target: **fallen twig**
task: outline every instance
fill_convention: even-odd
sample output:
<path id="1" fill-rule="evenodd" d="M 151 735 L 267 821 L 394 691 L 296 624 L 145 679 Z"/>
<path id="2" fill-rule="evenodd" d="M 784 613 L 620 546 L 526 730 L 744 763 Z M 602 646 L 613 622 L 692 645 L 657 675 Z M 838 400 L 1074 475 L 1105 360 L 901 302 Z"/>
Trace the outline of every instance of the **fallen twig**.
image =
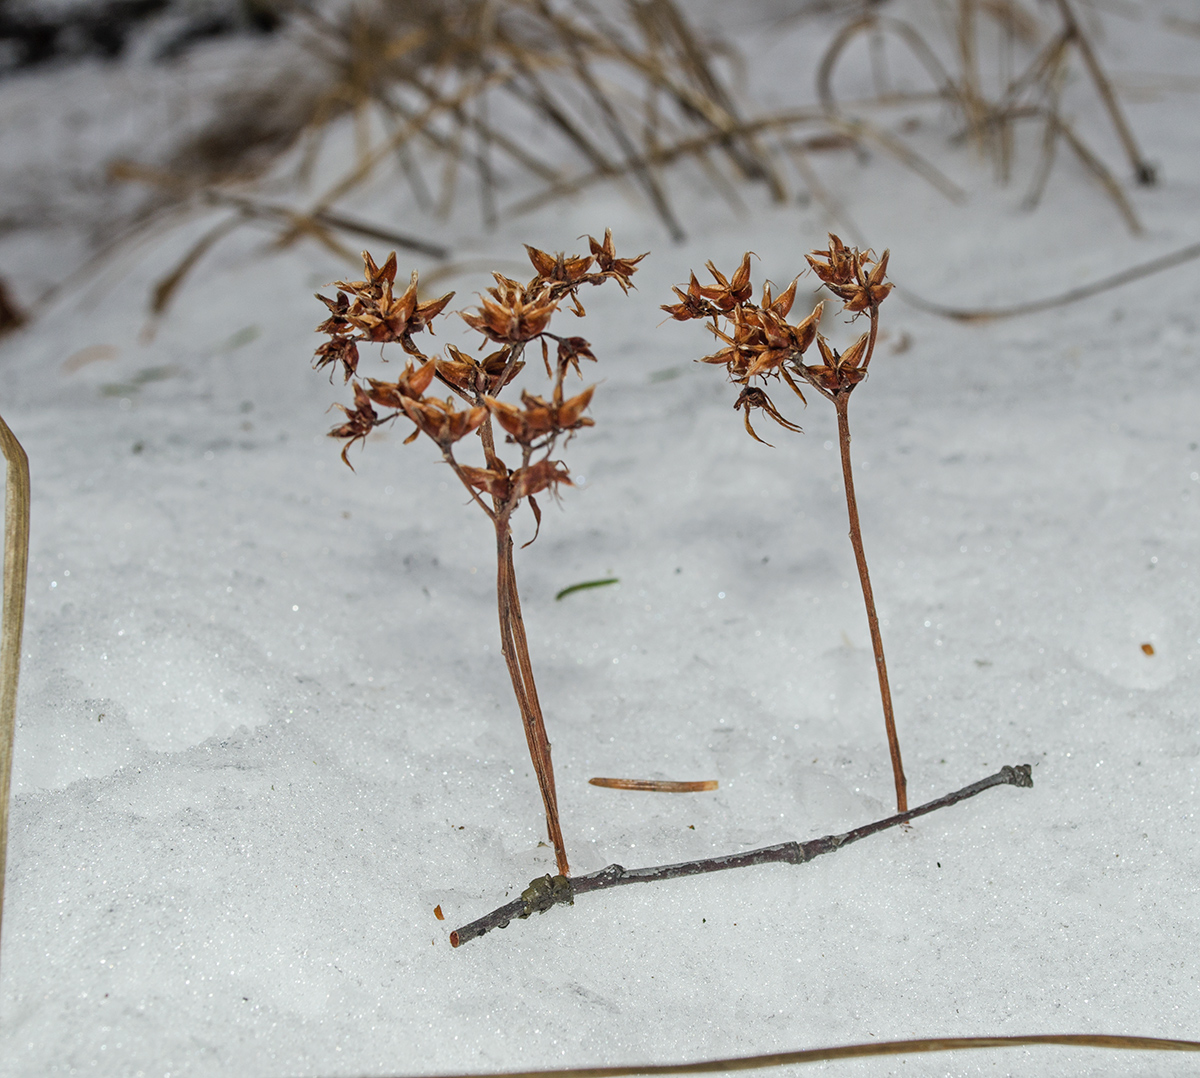
<path id="1" fill-rule="evenodd" d="M 506 927 L 513 918 L 529 918 L 535 911 L 541 913 L 558 904 L 572 904 L 577 895 L 627 884 L 656 881 L 775 862 L 802 864 L 822 854 L 833 852 L 848 844 L 974 796 L 995 786 L 1006 784 L 1032 788 L 1031 765 L 1004 766 L 1000 771 L 954 792 L 907 811 L 859 827 L 845 833 L 803 842 L 792 841 L 744 852 L 680 863 L 628 870 L 617 863 L 581 877 L 545 876 L 534 880 L 519 898 L 450 933 L 450 943 L 456 947 L 493 929 Z"/>
<path id="2" fill-rule="evenodd" d="M 924 299 L 907 289 L 897 286 L 896 293 L 910 306 L 954 320 L 968 322 L 1007 318 L 1036 313 L 1066 305 L 1200 258 L 1200 243 L 1196 243 L 1156 259 L 1130 267 L 1110 276 L 1056 295 L 1037 300 L 996 308 L 961 308 L 945 306 Z"/>

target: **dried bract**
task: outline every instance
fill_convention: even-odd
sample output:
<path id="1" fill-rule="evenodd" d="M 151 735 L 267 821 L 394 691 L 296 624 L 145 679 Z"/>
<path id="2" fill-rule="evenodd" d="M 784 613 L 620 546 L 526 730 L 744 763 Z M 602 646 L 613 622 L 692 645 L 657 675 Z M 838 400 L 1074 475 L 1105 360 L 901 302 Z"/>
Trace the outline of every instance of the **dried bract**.
<path id="1" fill-rule="evenodd" d="M 364 440 L 378 422 L 378 414 L 374 411 L 367 391 L 357 382 L 354 386 L 355 407 L 351 409 L 339 403 L 334 405 L 345 413 L 347 422 L 327 432 L 329 437 L 348 439 L 341 453 L 342 460 L 353 470 L 347 455 L 349 448 L 356 442 Z"/>
<path id="2" fill-rule="evenodd" d="M 796 432 L 801 432 L 802 428 L 790 422 L 778 412 L 770 398 L 764 390 L 756 387 L 745 387 L 734 404 L 734 409 L 745 410 L 744 423 L 747 431 L 755 440 L 769 446 L 771 445 L 758 436 L 750 422 L 751 409 L 760 409 L 783 428 Z"/>

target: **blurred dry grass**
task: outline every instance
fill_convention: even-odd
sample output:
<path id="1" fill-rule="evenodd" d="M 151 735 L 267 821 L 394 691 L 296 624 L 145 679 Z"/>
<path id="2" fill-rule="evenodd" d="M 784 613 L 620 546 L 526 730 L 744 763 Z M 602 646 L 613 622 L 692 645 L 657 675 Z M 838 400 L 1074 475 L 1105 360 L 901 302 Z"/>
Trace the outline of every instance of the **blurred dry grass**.
<path id="1" fill-rule="evenodd" d="M 308 238 L 353 261 L 348 236 L 365 236 L 437 257 L 449 254 L 430 239 L 360 219 L 347 205 L 399 178 L 425 217 L 444 217 L 467 196 L 476 200 L 485 227 L 599 184 L 618 184 L 653 210 L 671 237 L 682 238 L 686 223 L 671 188 L 675 174 L 686 168 L 706 180 L 740 211 L 746 187 L 761 186 L 776 201 L 810 196 L 844 222 L 846 215 L 813 166 L 814 154 L 879 151 L 918 173 L 950 199 L 964 199 L 964 191 L 915 146 L 912 110 L 925 107 L 950 154 L 966 146 L 1006 184 L 1018 174 L 1018 149 L 1025 146 L 1028 208 L 1037 205 L 1062 148 L 1099 184 L 1131 231 L 1140 227 L 1119 173 L 1150 184 L 1155 175 L 1139 149 L 1074 0 L 1053 0 L 1036 8 L 1020 0 L 901 0 L 812 4 L 788 11 L 781 24 L 801 19 L 830 40 L 811 75 L 816 101 L 809 106 L 763 111 L 736 88 L 745 62 L 724 38 L 700 32 L 675 0 L 359 0 L 339 5 L 296 5 L 285 30 L 296 47 L 249 86 L 230 87 L 217 97 L 208 123 L 183 138 L 158 164 L 115 161 L 109 175 L 146 184 L 150 193 L 126 228 L 125 238 L 201 212 L 212 219 L 153 290 L 152 312 L 160 315 L 204 253 L 245 223 L 266 227 L 276 249 Z M 1082 131 L 1061 107 L 1069 82 L 1089 88 L 1111 131 Z M 1114 163 L 1092 145 L 1114 134 L 1127 160 Z M 837 86 L 870 87 L 847 97 Z"/>

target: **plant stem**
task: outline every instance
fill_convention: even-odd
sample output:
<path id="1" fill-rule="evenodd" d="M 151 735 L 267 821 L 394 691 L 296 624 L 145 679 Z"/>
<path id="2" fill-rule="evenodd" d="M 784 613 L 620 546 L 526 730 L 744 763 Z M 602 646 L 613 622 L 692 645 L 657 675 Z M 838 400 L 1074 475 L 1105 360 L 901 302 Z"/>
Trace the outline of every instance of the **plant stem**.
<path id="1" fill-rule="evenodd" d="M 572 904 L 576 895 L 628 884 L 657 881 L 776 862 L 799 865 L 849 844 L 974 796 L 990 788 L 1005 784 L 1028 788 L 1033 786 L 1030 764 L 1004 767 L 994 774 L 918 807 L 859 827 L 847 832 L 804 842 L 791 841 L 749 851 L 681 863 L 628 870 L 617 863 L 572 880 L 552 881 L 548 876 L 534 881 L 521 898 L 505 905 L 453 932 L 449 941 L 456 947 L 493 929 L 506 927 L 512 919 L 527 918 L 534 912 L 544 912 L 555 904 Z"/>
<path id="2" fill-rule="evenodd" d="M 3 603 L 0 627 L 0 922 L 2 922 L 6 861 L 11 774 L 15 729 L 15 713 L 27 575 L 30 493 L 28 457 L 4 420 L 0 417 L 0 449 L 7 461 L 5 496 L 3 575 Z"/>
<path id="3" fill-rule="evenodd" d="M 895 725 L 893 708 L 882 641 L 862 539 L 853 480 L 850 450 L 851 439 L 848 416 L 849 389 L 834 395 L 833 399 L 837 414 L 842 468 L 850 528 L 849 534 L 855 556 L 865 604 L 874 654 L 894 779 L 898 812 L 903 813 L 907 810 L 906 782 Z M 876 326 L 872 318 L 872 332 Z"/>
<path id="4" fill-rule="evenodd" d="M 551 755 L 551 750 L 537 693 L 522 616 L 513 560 L 509 512 L 502 511 L 495 518 L 497 545 L 497 594 L 502 652 L 506 661 L 521 714 L 531 758 L 544 804 L 549 839 L 554 847 L 558 872 L 564 876 L 569 875 L 569 866 L 560 825 Z"/>

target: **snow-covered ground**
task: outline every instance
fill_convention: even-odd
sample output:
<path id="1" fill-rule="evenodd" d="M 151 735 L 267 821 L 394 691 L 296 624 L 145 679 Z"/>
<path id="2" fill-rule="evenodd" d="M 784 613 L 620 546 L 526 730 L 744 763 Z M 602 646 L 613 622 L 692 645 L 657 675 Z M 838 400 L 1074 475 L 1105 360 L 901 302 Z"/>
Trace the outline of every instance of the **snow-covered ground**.
<path id="1" fill-rule="evenodd" d="M 684 1060 L 909 1036 L 1075 1032 L 1200 1037 L 1200 860 L 1200 262 L 1035 318 L 962 326 L 887 300 L 881 349 L 851 408 L 858 490 L 913 804 L 960 787 L 1007 764 L 1033 763 L 1034 790 L 1001 788 L 803 867 L 773 866 L 600 893 L 452 950 L 448 934 L 554 868 L 520 724 L 497 643 L 491 529 L 424 441 L 403 447 L 401 426 L 352 450 L 352 474 L 325 433 L 350 395 L 310 369 L 317 287 L 354 270 L 312 247 L 262 259 L 253 236 L 235 237 L 203 264 L 151 341 L 140 339 L 146 289 L 182 249 L 176 233 L 97 289 L 59 297 L 0 345 L 0 409 L 31 457 L 34 514 L 0 969 L 0 1074 L 333 1076 Z M 516 561 L 574 871 L 665 863 L 844 830 L 889 813 L 891 778 L 841 491 L 833 410 L 818 398 L 803 412 L 776 398 L 805 434 L 762 429 L 775 450 L 748 439 L 719 370 L 691 362 L 712 349 L 702 326 L 662 320 L 671 287 L 711 258 L 726 271 L 750 248 L 756 280 L 789 281 L 832 223 L 819 206 L 754 204 L 744 218 L 684 180 L 688 243 L 672 245 L 647 209 L 612 190 L 479 233 L 470 207 L 441 230 L 458 256 L 517 273 L 524 241 L 558 251 L 611 225 L 622 254 L 649 250 L 631 295 L 589 290 L 583 332 L 599 357 L 594 419 L 564 455 L 578 482 Z M 1159 77 L 1195 64 L 1197 42 L 1162 33 L 1155 4 L 1140 19 L 1111 15 L 1110 63 L 1165 90 L 1128 98 L 1129 117 L 1163 181 L 1130 194 L 1147 230 L 1134 238 L 1077 166 L 1063 162 L 1031 215 L 965 151 L 927 144 L 973 197 L 958 207 L 891 162 L 817 161 L 868 244 L 892 249 L 891 278 L 927 299 L 976 306 L 1044 296 L 1200 240 L 1200 142 L 1195 99 Z M 1188 1058 L 1037 1049 L 821 1065 L 836 1074 L 1187 1074 Z M 0 84 L 0 101 L 68 111 L 103 75 L 83 69 Z M 16 280 L 53 278 L 70 247 L 23 236 L 0 245 L 0 273 Z M 592 788 L 591 775 L 720 780 L 717 793 L 667 796 Z M 784 70 L 803 41 L 757 23 L 761 70 Z M 561 587 L 610 575 L 621 583 L 554 600 Z M 451 281 L 465 307 L 487 278 L 470 273 Z"/>

